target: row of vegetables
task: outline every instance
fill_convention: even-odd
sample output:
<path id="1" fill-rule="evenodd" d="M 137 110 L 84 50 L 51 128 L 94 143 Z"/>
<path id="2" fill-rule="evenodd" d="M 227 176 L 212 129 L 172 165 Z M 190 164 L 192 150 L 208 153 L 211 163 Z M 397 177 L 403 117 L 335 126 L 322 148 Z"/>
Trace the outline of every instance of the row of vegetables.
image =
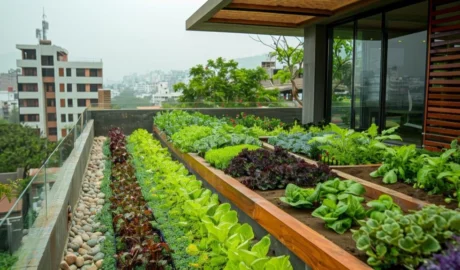
<path id="1" fill-rule="evenodd" d="M 183 152 L 195 152 L 202 156 L 213 166 L 236 178 L 250 188 L 260 190 L 285 189 L 285 196 L 278 199 L 287 204 L 311 212 L 312 216 L 322 219 L 326 227 L 340 234 L 352 228 L 353 238 L 358 249 L 366 253 L 368 264 L 377 269 L 391 268 L 398 265 L 411 269 L 419 267 L 423 269 L 453 269 L 460 268 L 460 256 L 458 236 L 460 232 L 460 212 L 442 206 L 430 205 L 418 211 L 404 213 L 388 195 L 382 195 L 378 200 L 368 201 L 364 198 L 365 188 L 357 182 L 338 178 L 327 165 L 320 163 L 313 165 L 291 155 L 286 150 L 302 154 L 313 159 L 334 164 L 356 164 L 383 163 L 373 176 L 384 176 L 385 181 L 389 183 L 394 182 L 392 174 L 396 174 L 396 180 L 401 180 L 432 193 L 444 193 L 449 201 L 458 196 L 458 182 L 453 181 L 459 171 L 457 167 L 460 150 L 454 142 L 452 148 L 439 155 L 423 153 L 412 146 L 389 146 L 383 143 L 388 140 L 400 140 L 400 136 L 393 134 L 397 128 L 388 129 L 378 136 L 376 125 L 364 132 L 342 129 L 332 124 L 325 127 L 311 127 L 307 130 L 295 124 L 289 127 L 279 125 L 270 129 L 265 129 L 251 123 L 230 121 L 196 113 L 175 111 L 160 114 L 155 117 L 155 125 L 168 136 L 175 146 Z M 258 136 L 276 133 L 276 137 L 269 138 L 269 142 L 278 146 L 273 151 L 262 148 Z M 418 181 L 417 174 L 436 179 L 438 183 Z M 240 118 L 258 119 L 257 117 L 244 115 Z M 408 154 L 406 149 L 411 149 L 412 156 Z M 407 181 L 412 176 L 415 182 Z M 399 163 L 391 161 L 400 158 Z"/>

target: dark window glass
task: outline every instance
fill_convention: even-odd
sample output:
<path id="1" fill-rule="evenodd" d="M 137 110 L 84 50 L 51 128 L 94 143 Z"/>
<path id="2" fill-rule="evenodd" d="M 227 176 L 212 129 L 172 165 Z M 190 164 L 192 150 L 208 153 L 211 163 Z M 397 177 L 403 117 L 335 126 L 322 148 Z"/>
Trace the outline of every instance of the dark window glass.
<path id="1" fill-rule="evenodd" d="M 52 68 L 42 68 L 42 76 L 45 77 L 54 77 L 54 69 Z"/>
<path id="2" fill-rule="evenodd" d="M 36 50 L 32 49 L 25 49 L 27 50 L 23 50 L 23 59 L 28 60 L 36 60 Z"/>
<path id="3" fill-rule="evenodd" d="M 62 123 L 66 122 L 66 114 L 61 114 L 61 122 L 64 122 Z"/>
<path id="4" fill-rule="evenodd" d="M 50 107 L 55 107 L 55 99 L 47 99 L 47 106 Z"/>
<path id="5" fill-rule="evenodd" d="M 72 84 L 68 83 L 70 84 L 67 84 L 67 92 L 72 92 Z"/>
<path id="6" fill-rule="evenodd" d="M 86 85 L 84 84 L 77 84 L 77 92 L 85 92 L 86 88 Z"/>
<path id="7" fill-rule="evenodd" d="M 56 113 L 48 113 L 47 116 L 47 120 L 50 121 L 56 121 Z"/>
<path id="8" fill-rule="evenodd" d="M 35 68 L 23 68 L 22 70 L 23 76 L 37 76 L 37 69 Z"/>
<path id="9" fill-rule="evenodd" d="M 73 107 L 73 99 L 67 99 L 67 106 L 69 107 Z"/>
<path id="10" fill-rule="evenodd" d="M 97 92 L 98 90 L 98 84 L 91 84 L 90 87 L 90 92 Z"/>
<path id="11" fill-rule="evenodd" d="M 71 68 L 66 68 L 66 75 L 67 77 L 71 77 L 72 76 L 71 73 Z"/>
<path id="12" fill-rule="evenodd" d="M 41 58 L 41 64 L 44 66 L 52 66 L 54 65 L 54 61 L 53 56 L 48 56 L 42 55 Z"/>
<path id="13" fill-rule="evenodd" d="M 85 77 L 85 69 L 76 69 L 76 76 L 79 77 Z"/>
<path id="14" fill-rule="evenodd" d="M 52 136 L 57 135 L 57 128 L 48 128 L 48 135 Z"/>
<path id="15" fill-rule="evenodd" d="M 86 99 L 78 99 L 77 102 L 77 106 L 80 107 L 86 107 Z"/>
<path id="16" fill-rule="evenodd" d="M 68 120 L 69 122 L 73 122 L 73 114 L 68 114 Z"/>

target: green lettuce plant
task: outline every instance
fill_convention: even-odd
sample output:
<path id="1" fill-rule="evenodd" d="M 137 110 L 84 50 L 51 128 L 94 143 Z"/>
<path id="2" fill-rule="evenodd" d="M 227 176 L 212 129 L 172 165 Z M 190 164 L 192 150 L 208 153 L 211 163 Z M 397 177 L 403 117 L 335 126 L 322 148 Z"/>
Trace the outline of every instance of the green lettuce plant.
<path id="1" fill-rule="evenodd" d="M 212 133 L 212 128 L 204 126 L 191 125 L 193 126 L 183 127 L 179 132 L 174 133 L 171 137 L 171 139 L 175 146 L 179 148 L 183 152 L 192 152 L 195 141 L 208 136 Z"/>
<path id="2" fill-rule="evenodd" d="M 456 149 L 449 149 L 438 157 L 431 157 L 423 154 L 425 164 L 423 166 L 417 173 L 417 180 L 414 187 L 423 189 L 428 190 L 432 194 L 444 193 L 448 191 L 453 189 L 453 184 L 449 181 L 445 181 L 444 177 L 455 175 L 455 171 L 458 171 L 459 164 L 449 162 L 451 157 L 456 151 Z"/>
<path id="3" fill-rule="evenodd" d="M 318 188 L 301 188 L 293 184 L 288 184 L 285 190 L 285 197 L 278 198 L 283 202 L 297 208 L 313 208 L 319 203 L 319 199 L 320 189 Z"/>
<path id="4" fill-rule="evenodd" d="M 429 205 L 418 211 L 405 215 L 398 211 L 387 210 L 381 215 L 375 216 L 366 220 L 359 221 L 361 226 L 359 230 L 352 230 L 353 234 L 353 238 L 356 243 L 359 250 L 366 252 L 368 258 L 367 263 L 375 269 L 388 269 L 397 265 L 405 266 L 406 268 L 413 269 L 422 263 L 426 258 L 430 258 L 431 254 L 438 252 L 443 244 L 451 239 L 453 235 L 460 233 L 460 214 L 458 211 L 447 209 L 441 206 Z"/>
<path id="5" fill-rule="evenodd" d="M 231 160 L 240 153 L 243 149 L 254 150 L 259 149 L 259 146 L 253 145 L 244 144 L 240 145 L 230 146 L 218 149 L 213 149 L 206 152 L 205 156 L 205 160 L 213 166 L 219 169 L 223 170 L 227 168 Z"/>

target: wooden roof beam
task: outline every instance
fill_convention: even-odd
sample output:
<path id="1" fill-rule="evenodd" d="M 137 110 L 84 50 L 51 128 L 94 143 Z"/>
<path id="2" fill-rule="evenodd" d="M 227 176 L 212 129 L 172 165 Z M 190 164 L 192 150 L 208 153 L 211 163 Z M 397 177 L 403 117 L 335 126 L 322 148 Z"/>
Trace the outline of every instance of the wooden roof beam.
<path id="1" fill-rule="evenodd" d="M 282 27 L 294 28 L 298 26 L 297 25 L 293 23 L 276 22 L 270 21 L 251 20 L 241 19 L 232 19 L 216 18 L 212 18 L 207 22 L 216 23 L 232 24 L 249 25 L 269 26 Z"/>
<path id="2" fill-rule="evenodd" d="M 294 7 L 282 6 L 275 6 L 263 5 L 249 4 L 231 3 L 222 9 L 224 10 L 241 11 L 245 11 L 258 12 L 279 14 L 298 15 L 311 16 L 324 17 L 328 17 L 334 14 L 332 11 L 323 9 L 314 9 Z"/>

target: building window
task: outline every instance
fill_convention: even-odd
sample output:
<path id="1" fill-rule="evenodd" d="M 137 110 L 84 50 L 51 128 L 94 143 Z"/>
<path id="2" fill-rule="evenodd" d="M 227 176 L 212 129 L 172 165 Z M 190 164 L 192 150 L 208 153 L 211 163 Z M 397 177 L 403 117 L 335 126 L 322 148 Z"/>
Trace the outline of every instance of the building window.
<path id="1" fill-rule="evenodd" d="M 60 105 L 63 109 L 65 106 L 65 99 L 60 99 Z"/>
<path id="2" fill-rule="evenodd" d="M 66 121 L 66 114 L 61 114 L 61 122 L 65 123 Z"/>
<path id="3" fill-rule="evenodd" d="M 18 91 L 21 92 L 37 92 L 38 90 L 38 84 L 23 84 L 19 83 L 18 86 Z"/>
<path id="4" fill-rule="evenodd" d="M 67 86 L 67 92 L 72 92 L 72 84 L 68 83 Z"/>
<path id="5" fill-rule="evenodd" d="M 36 50 L 32 49 L 26 49 L 22 51 L 24 61 L 25 60 L 36 60 Z"/>
<path id="6" fill-rule="evenodd" d="M 71 68 L 66 68 L 66 75 L 67 77 L 71 77 L 72 76 L 71 73 Z"/>
<path id="7" fill-rule="evenodd" d="M 64 84 L 60 84 L 60 92 L 65 92 L 65 85 Z"/>
<path id="8" fill-rule="evenodd" d="M 92 106 L 97 107 L 98 103 L 98 99 L 90 99 L 91 108 Z"/>
<path id="9" fill-rule="evenodd" d="M 55 99 L 47 99 L 47 107 L 55 107 Z"/>
<path id="10" fill-rule="evenodd" d="M 59 76 L 62 77 L 64 76 L 64 68 L 59 68 Z"/>
<path id="11" fill-rule="evenodd" d="M 38 99 L 20 99 L 19 102 L 22 105 L 20 106 L 27 107 L 39 107 L 39 104 Z"/>
<path id="12" fill-rule="evenodd" d="M 79 77 L 85 77 L 85 69 L 76 69 L 76 76 Z"/>
<path id="13" fill-rule="evenodd" d="M 41 64 L 44 66 L 52 66 L 54 65 L 54 61 L 53 56 L 48 56 L 42 55 L 41 58 Z"/>
<path id="14" fill-rule="evenodd" d="M 37 68 L 22 68 L 23 77 L 24 76 L 37 76 Z"/>
<path id="15" fill-rule="evenodd" d="M 46 93 L 47 92 L 55 92 L 55 87 L 54 83 L 45 83 L 44 85 Z"/>
<path id="16" fill-rule="evenodd" d="M 54 77 L 54 69 L 52 68 L 42 68 L 42 77 Z"/>
<path id="17" fill-rule="evenodd" d="M 90 87 L 90 92 L 97 92 L 98 90 L 98 84 L 91 84 Z"/>
<path id="18" fill-rule="evenodd" d="M 73 107 L 73 99 L 67 99 L 67 106 L 69 107 Z"/>
<path id="19" fill-rule="evenodd" d="M 21 114 L 20 117 L 20 122 L 39 122 L 39 114 Z"/>
<path id="20" fill-rule="evenodd" d="M 73 122 L 74 121 L 73 118 L 73 114 L 68 114 L 68 120 L 69 122 Z"/>
<path id="21" fill-rule="evenodd" d="M 90 77 L 97 77 L 98 75 L 98 70 L 96 69 L 90 69 Z"/>
<path id="22" fill-rule="evenodd" d="M 77 84 L 77 92 L 85 92 L 86 85 L 84 84 Z"/>
<path id="23" fill-rule="evenodd" d="M 77 99 L 77 106 L 80 107 L 86 107 L 86 99 Z"/>
<path id="24" fill-rule="evenodd" d="M 47 116 L 47 121 L 54 122 L 55 122 L 57 118 L 56 117 L 56 113 L 48 113 Z"/>
<path id="25" fill-rule="evenodd" d="M 48 135 L 51 136 L 56 136 L 57 134 L 57 128 L 48 128 Z"/>
<path id="26" fill-rule="evenodd" d="M 61 135 L 62 137 L 66 137 L 67 133 L 67 129 L 61 129 Z"/>

